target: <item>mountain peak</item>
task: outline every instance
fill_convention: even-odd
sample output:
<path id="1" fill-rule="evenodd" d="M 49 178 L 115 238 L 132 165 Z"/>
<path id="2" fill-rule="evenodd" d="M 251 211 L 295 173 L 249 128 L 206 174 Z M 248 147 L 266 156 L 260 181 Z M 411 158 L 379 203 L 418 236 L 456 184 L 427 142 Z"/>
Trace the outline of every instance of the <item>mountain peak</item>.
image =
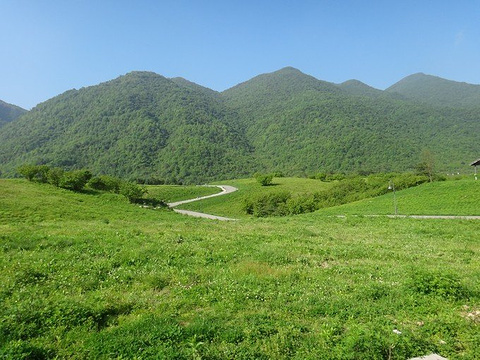
<path id="1" fill-rule="evenodd" d="M 26 112 L 28 111 L 15 105 L 10 104 L 0 100 L 0 127 L 8 122 L 15 120 L 17 118 Z"/>
<path id="2" fill-rule="evenodd" d="M 351 79 L 337 85 L 341 89 L 352 95 L 373 96 L 377 96 L 383 93 L 382 91 L 374 88 L 360 81 L 355 79 Z"/>
<path id="3" fill-rule="evenodd" d="M 449 80 L 439 77 L 422 73 L 415 73 L 404 78 L 398 82 L 386 89 L 387 92 L 400 94 L 406 98 L 433 105 L 448 106 L 478 106 L 480 103 L 480 85 L 476 85 Z"/>

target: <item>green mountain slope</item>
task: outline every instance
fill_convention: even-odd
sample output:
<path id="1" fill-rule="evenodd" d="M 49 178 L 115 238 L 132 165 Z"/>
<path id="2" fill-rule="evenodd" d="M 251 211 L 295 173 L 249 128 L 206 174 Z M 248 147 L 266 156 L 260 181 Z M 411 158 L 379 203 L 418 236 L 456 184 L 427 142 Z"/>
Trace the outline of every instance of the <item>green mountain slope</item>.
<path id="1" fill-rule="evenodd" d="M 380 90 L 374 88 L 360 81 L 356 80 L 349 80 L 337 85 L 340 88 L 346 92 L 352 95 L 368 96 L 375 97 L 381 96 L 384 92 Z"/>
<path id="2" fill-rule="evenodd" d="M 28 111 L 19 107 L 5 102 L 0 100 L 0 127 L 1 127 L 7 123 L 14 120 L 20 116 L 27 112 Z"/>
<path id="3" fill-rule="evenodd" d="M 476 85 L 459 82 L 443 79 L 439 77 L 428 75 L 422 73 L 418 73 L 406 77 L 387 89 L 386 92 L 400 94 L 406 98 L 417 101 L 437 106 L 466 107 L 480 107 L 480 85 Z"/>
<path id="4" fill-rule="evenodd" d="M 480 113 L 476 111 L 442 109 L 393 98 L 387 94 L 377 97 L 357 95 L 364 92 L 365 88 L 354 95 L 340 86 L 318 80 L 295 69 L 288 68 L 269 74 L 264 74 L 223 92 L 229 106 L 237 112 L 246 129 L 247 138 L 251 141 L 262 167 L 269 170 L 273 169 L 297 175 L 314 171 L 356 171 L 361 170 L 370 171 L 405 170 L 413 167 L 418 161 L 422 149 L 428 148 L 436 154 L 439 167 L 446 169 L 459 167 L 470 158 L 474 158 L 478 148 L 475 134 L 480 130 Z"/>
<path id="5" fill-rule="evenodd" d="M 204 181 L 225 176 L 245 175 L 248 147 L 230 116 L 225 112 L 221 102 L 216 96 L 181 85 L 154 73 L 135 72 L 96 86 L 67 92 L 39 105 L 28 114 L 0 132 L 0 162 L 6 175 L 13 175 L 15 167 L 25 162 L 43 163 L 68 168 L 86 167 L 97 173 L 106 173 L 124 177 L 137 178 L 155 177 L 169 181 Z"/>
<path id="6" fill-rule="evenodd" d="M 256 171 L 279 171 L 287 175 L 302 175 L 320 172 L 387 171 L 412 170 L 419 161 L 421 152 L 427 148 L 436 156 L 437 170 L 449 172 L 468 169 L 468 164 L 479 157 L 478 136 L 480 129 L 480 109 L 462 97 L 452 98 L 451 106 L 437 106 L 434 101 L 427 102 L 413 92 L 408 96 L 403 92 L 377 90 L 354 79 L 338 85 L 320 80 L 289 67 L 269 74 L 263 74 L 220 93 L 180 78 L 169 79 L 150 72 L 134 72 L 99 85 L 67 92 L 39 105 L 27 114 L 0 129 L 0 169 L 2 176 L 14 176 L 16 167 L 26 162 L 71 168 L 87 167 L 94 172 L 130 178 L 156 178 L 171 182 L 199 182 L 250 175 Z M 430 77 L 414 76 L 419 88 L 427 88 Z"/>

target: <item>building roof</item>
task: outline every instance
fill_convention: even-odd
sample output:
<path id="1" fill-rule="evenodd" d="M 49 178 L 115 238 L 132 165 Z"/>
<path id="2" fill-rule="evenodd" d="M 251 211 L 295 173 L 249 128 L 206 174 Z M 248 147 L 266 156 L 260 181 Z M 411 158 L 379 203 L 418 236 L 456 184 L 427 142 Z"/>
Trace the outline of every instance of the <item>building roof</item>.
<path id="1" fill-rule="evenodd" d="M 475 161 L 470 164 L 471 166 L 475 166 L 480 165 L 480 159 L 479 159 Z"/>

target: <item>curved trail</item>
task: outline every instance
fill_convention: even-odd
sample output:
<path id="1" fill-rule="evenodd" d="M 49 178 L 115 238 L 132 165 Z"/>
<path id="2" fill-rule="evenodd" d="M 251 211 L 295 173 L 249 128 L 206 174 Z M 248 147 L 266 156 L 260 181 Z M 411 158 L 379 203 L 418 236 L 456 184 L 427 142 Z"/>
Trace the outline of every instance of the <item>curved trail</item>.
<path id="1" fill-rule="evenodd" d="M 211 187 L 217 187 L 223 190 L 219 193 L 214 194 L 195 198 L 186 200 L 169 203 L 167 205 L 171 208 L 176 212 L 182 214 L 190 216 L 210 219 L 224 221 L 236 221 L 237 219 L 230 218 L 213 215 L 198 212 L 187 210 L 175 209 L 175 207 L 180 205 L 210 198 L 225 195 L 237 191 L 238 189 L 232 186 L 226 185 L 205 185 Z"/>

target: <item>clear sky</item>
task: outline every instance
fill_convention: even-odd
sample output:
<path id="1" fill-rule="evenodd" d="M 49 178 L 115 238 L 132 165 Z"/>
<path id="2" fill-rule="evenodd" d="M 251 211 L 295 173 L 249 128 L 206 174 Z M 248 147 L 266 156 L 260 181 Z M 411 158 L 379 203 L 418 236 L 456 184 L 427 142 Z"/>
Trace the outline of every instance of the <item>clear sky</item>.
<path id="1" fill-rule="evenodd" d="M 384 89 L 410 74 L 421 72 L 453 80 L 480 84 L 480 1 L 476 0 L 290 0 L 173 0 L 169 1 L 139 0 L 0 0 L 0 99 L 29 109 L 39 103 L 70 89 L 99 84 L 134 70 L 149 70 L 168 77 L 180 76 L 204 86 L 221 91 L 262 73 L 274 71 L 286 66 L 292 66 L 319 79 L 337 83 L 355 78 L 373 87 Z"/>

